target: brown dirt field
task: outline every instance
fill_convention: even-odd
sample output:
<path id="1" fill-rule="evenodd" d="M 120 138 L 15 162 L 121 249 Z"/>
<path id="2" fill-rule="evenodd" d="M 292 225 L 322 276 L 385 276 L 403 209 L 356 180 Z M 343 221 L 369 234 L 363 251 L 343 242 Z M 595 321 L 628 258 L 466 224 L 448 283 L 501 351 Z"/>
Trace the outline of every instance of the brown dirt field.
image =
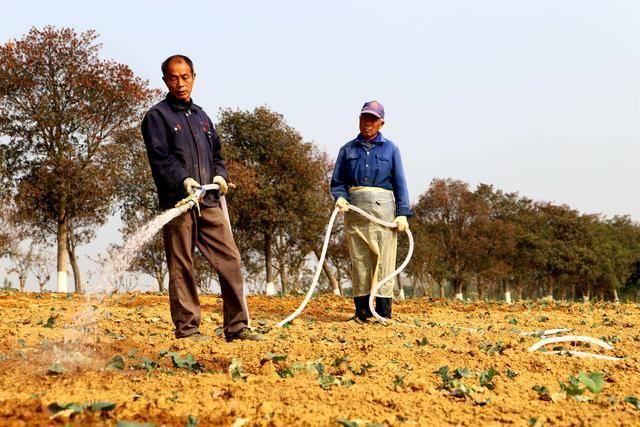
<path id="1" fill-rule="evenodd" d="M 88 332 L 81 341 L 71 325 L 84 300 L 66 295 L 5 293 L 0 294 L 0 424 L 13 426 L 76 425 L 113 425 L 122 420 L 159 425 L 187 425 L 189 416 L 198 418 L 200 426 L 219 425 L 251 426 L 314 425 L 354 425 L 534 425 L 581 425 L 640 425 L 640 410 L 624 399 L 629 396 L 640 397 L 640 306 L 632 304 L 599 304 L 517 303 L 511 306 L 495 303 L 457 303 L 419 299 L 400 301 L 394 305 L 395 322 L 387 326 L 378 323 L 362 324 L 351 321 L 352 301 L 330 296 L 313 299 L 301 317 L 288 327 L 268 331 L 266 341 L 226 343 L 216 332 L 221 323 L 221 299 L 215 296 L 203 296 L 203 332 L 213 336 L 211 341 L 200 343 L 173 339 L 167 295 L 131 294 L 112 296 L 94 309 L 97 324 L 84 326 Z M 518 335 L 517 331 L 533 331 L 560 327 L 574 328 L 574 334 L 606 338 L 616 348 L 602 353 L 626 358 L 616 362 L 526 352 L 539 337 Z M 298 306 L 300 297 L 270 298 L 259 296 L 248 298 L 254 325 L 266 331 Z M 564 382 L 581 371 L 605 373 L 602 393 L 584 392 L 590 400 L 581 402 L 560 393 L 559 380 Z M 436 372 L 443 365 L 472 370 L 461 381 L 476 392 L 458 398 L 442 388 L 443 381 Z M 87 403 L 104 400 L 117 404 L 111 411 L 69 410 L 53 415 L 50 404 Z M 203 366 L 199 373 L 175 366 L 169 355 L 159 357 L 162 350 L 192 356 Z M 494 388 L 480 387 L 480 372 L 495 366 Z M 124 370 L 106 367 L 114 354 L 124 357 Z M 56 376 L 47 372 L 55 361 L 61 362 L 65 372 Z M 548 387 L 549 398 L 532 389 L 535 385 Z M 267 360 L 269 353 L 287 356 L 285 360 Z M 593 346 L 584 351 L 598 352 Z M 149 359 L 145 370 L 143 356 Z"/>

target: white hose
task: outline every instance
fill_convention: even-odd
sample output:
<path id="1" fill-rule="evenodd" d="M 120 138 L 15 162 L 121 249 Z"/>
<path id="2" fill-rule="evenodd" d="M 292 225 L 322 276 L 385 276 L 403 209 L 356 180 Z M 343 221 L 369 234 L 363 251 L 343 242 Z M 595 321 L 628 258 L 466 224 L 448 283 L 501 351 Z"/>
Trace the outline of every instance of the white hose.
<path id="1" fill-rule="evenodd" d="M 561 328 L 557 329 L 553 329 L 530 332 L 528 332 L 522 331 L 518 334 L 522 336 L 537 335 L 541 335 L 539 336 L 544 337 L 551 335 L 556 335 L 560 333 L 567 332 L 571 332 L 572 330 L 573 329 L 564 328 Z"/>
<path id="2" fill-rule="evenodd" d="M 285 319 L 278 323 L 275 327 L 281 327 L 296 318 L 304 309 L 311 298 L 316 287 L 320 276 L 331 236 L 331 233 L 335 219 L 340 210 L 337 206 L 332 213 L 330 220 L 327 226 L 325 237 L 321 254 L 313 281 L 304 299 L 299 307 L 290 315 Z M 408 253 L 404 261 L 400 267 L 372 287 L 370 295 L 369 304 L 372 313 L 377 320 L 384 323 L 386 319 L 379 315 L 375 310 L 373 303 L 375 299 L 375 295 L 381 285 L 394 277 L 402 271 L 410 261 L 414 248 L 414 243 L 413 236 L 407 227 L 406 231 L 409 241 L 409 248 Z M 378 224 L 391 228 L 397 228 L 397 224 L 380 220 L 359 208 L 353 205 L 349 205 L 349 209 L 359 213 L 368 219 Z"/>
<path id="3" fill-rule="evenodd" d="M 561 350 L 559 351 L 550 351 L 542 353 L 544 354 L 567 354 L 578 357 L 583 358 L 591 358 L 603 360 L 615 361 L 624 360 L 622 358 L 611 356 L 585 352 L 572 350 Z"/>
<path id="4" fill-rule="evenodd" d="M 601 347 L 608 350 L 612 350 L 614 348 L 612 346 L 601 340 L 594 338 L 586 336 L 563 336 L 561 337 L 555 337 L 543 339 L 531 346 L 528 350 L 530 352 L 536 351 L 541 347 L 548 344 L 558 343 L 565 342 L 585 342 L 593 344 Z"/>

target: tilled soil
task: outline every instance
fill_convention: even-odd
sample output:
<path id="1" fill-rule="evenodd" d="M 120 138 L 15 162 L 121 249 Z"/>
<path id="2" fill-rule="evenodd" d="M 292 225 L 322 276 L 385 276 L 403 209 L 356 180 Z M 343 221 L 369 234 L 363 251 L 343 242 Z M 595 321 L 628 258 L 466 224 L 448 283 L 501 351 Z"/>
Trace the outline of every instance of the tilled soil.
<path id="1" fill-rule="evenodd" d="M 204 295 L 202 333 L 213 336 L 210 341 L 175 340 L 166 295 L 132 293 L 114 296 L 88 307 L 81 297 L 52 294 L 2 293 L 0 299 L 0 424 L 13 426 L 78 425 L 114 425 L 125 422 L 148 423 L 152 425 L 248 426 L 315 425 L 578 425 L 640 425 L 640 410 L 636 398 L 640 398 L 640 306 L 634 304 L 468 303 L 413 299 L 394 303 L 394 321 L 386 325 L 373 322 L 362 324 L 351 320 L 352 301 L 330 295 L 313 299 L 301 316 L 284 329 L 273 326 L 296 308 L 302 297 L 249 297 L 253 326 L 267 333 L 265 342 L 226 342 L 221 336 L 221 298 Z M 539 340 L 540 336 L 520 334 L 562 327 L 574 330 L 571 334 L 602 338 L 614 346 L 613 351 L 569 343 L 549 345 L 547 350 L 572 349 L 621 357 L 620 362 L 527 352 L 527 348 Z M 603 390 L 596 394 L 576 379 L 575 387 L 560 388 L 581 372 L 604 374 Z M 491 367 L 498 373 L 487 381 Z M 77 316 L 88 309 L 92 316 Z M 102 408 L 90 405 L 106 401 Z"/>

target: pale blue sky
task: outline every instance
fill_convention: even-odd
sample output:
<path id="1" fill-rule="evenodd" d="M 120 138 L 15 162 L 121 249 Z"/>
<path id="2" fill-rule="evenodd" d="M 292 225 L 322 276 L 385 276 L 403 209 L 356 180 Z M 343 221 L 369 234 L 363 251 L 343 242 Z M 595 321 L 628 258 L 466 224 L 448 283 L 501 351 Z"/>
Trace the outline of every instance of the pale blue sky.
<path id="1" fill-rule="evenodd" d="M 128 64 L 138 75 L 148 79 L 153 87 L 162 87 L 159 63 L 170 54 L 183 53 L 193 58 L 198 76 L 193 96 L 214 118 L 220 107 L 251 108 L 265 104 L 279 112 L 309 141 L 313 141 L 335 156 L 340 146 L 356 134 L 356 119 L 361 103 L 372 98 L 384 103 L 388 115 L 384 133 L 401 147 L 411 196 L 414 203 L 434 177 L 453 177 L 474 184 L 484 182 L 534 198 L 568 204 L 586 213 L 629 214 L 640 221 L 640 170 L 636 164 L 640 154 L 640 2 L 630 0 L 442 1 L 387 2 L 375 1 L 273 2 L 65 1 L 21 1 L 1 1 L 3 19 L 0 28 L 0 43 L 24 35 L 31 26 L 53 25 L 98 30 L 104 56 Z M 117 238 L 104 231 L 84 253 L 95 254 Z"/>

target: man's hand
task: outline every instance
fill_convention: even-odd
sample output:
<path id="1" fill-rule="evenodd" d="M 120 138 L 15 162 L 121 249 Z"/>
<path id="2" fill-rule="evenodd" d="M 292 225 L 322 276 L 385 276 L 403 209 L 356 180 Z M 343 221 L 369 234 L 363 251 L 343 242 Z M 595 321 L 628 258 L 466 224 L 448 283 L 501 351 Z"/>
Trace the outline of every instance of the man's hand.
<path id="1" fill-rule="evenodd" d="M 188 177 L 183 181 L 183 185 L 188 195 L 190 195 L 194 194 L 195 190 L 200 188 L 201 187 L 199 183 L 194 179 L 190 177 Z"/>
<path id="2" fill-rule="evenodd" d="M 193 194 L 190 194 L 187 198 L 183 199 L 176 203 L 175 208 L 178 208 L 187 204 L 192 203 L 192 207 L 195 207 L 199 216 L 201 216 L 199 202 L 198 198 Z"/>
<path id="3" fill-rule="evenodd" d="M 399 232 L 403 232 L 409 228 L 408 222 L 406 216 L 398 216 L 394 219 L 393 223 L 397 224 L 397 229 Z"/>
<path id="4" fill-rule="evenodd" d="M 348 211 L 350 206 L 348 201 L 342 197 L 339 197 L 336 202 L 336 208 L 337 206 L 340 210 L 340 211 L 344 213 Z"/>
<path id="5" fill-rule="evenodd" d="M 212 182 L 219 185 L 220 189 L 219 190 L 221 195 L 223 195 L 227 193 L 228 189 L 228 185 L 226 181 L 223 177 L 218 175 L 214 177 Z"/>

